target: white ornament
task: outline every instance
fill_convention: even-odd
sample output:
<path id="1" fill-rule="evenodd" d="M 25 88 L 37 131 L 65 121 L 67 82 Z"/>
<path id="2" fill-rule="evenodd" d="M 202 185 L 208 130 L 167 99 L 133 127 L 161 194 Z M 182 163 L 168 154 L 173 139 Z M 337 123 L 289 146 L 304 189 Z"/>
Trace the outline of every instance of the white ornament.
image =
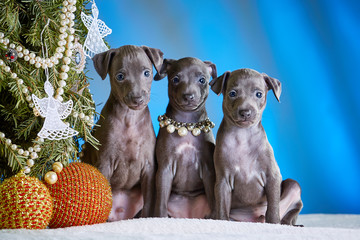
<path id="1" fill-rule="evenodd" d="M 41 116 L 45 118 L 44 124 L 42 128 L 38 134 L 38 136 L 44 139 L 56 140 L 65 139 L 74 136 L 78 134 L 78 132 L 68 126 L 61 120 L 66 118 L 70 114 L 72 110 L 73 104 L 72 100 L 62 103 L 58 100 L 53 97 L 55 91 L 49 81 L 46 81 L 44 85 L 45 91 L 47 93 L 48 97 L 40 99 L 32 93 L 32 98 L 35 104 L 35 105 Z"/>
<path id="2" fill-rule="evenodd" d="M 97 7 L 95 3 L 95 1 L 93 1 L 92 8 L 92 13 L 93 17 L 89 16 L 88 17 L 85 13 L 81 12 L 81 18 L 84 24 L 88 30 L 88 34 L 85 41 L 84 45 L 84 49 L 85 55 L 91 58 L 96 54 L 99 53 L 109 50 L 108 49 L 103 40 L 104 37 L 110 34 L 111 34 L 112 30 L 108 27 L 106 25 L 102 20 L 98 19 L 99 12 Z"/>

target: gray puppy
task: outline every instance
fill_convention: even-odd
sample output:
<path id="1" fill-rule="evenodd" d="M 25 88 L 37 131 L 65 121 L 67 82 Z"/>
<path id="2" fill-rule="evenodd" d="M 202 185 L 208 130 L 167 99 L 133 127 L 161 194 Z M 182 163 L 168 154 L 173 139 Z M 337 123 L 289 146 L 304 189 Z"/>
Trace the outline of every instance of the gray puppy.
<path id="1" fill-rule="evenodd" d="M 290 179 L 283 181 L 271 147 L 261 122 L 262 114 L 266 104 L 267 92 L 272 89 L 278 101 L 281 93 L 281 84 L 278 80 L 250 69 L 241 69 L 233 72 L 226 72 L 221 76 L 213 80 L 210 84 L 213 91 L 218 94 L 223 93 L 223 109 L 224 117 L 218 131 L 214 156 L 214 160 L 216 175 L 215 195 L 216 201 L 216 218 L 221 219 L 230 219 L 238 221 L 277 223 L 295 225 L 298 214 L 302 210 L 301 191 L 299 184 L 295 181 Z"/>
<path id="2" fill-rule="evenodd" d="M 110 95 L 101 113 L 102 116 L 98 122 L 99 128 L 94 128 L 94 135 L 99 141 L 101 145 L 98 151 L 86 143 L 82 161 L 89 163 L 98 168 L 109 181 L 112 189 L 113 199 L 113 205 L 108 221 L 114 221 L 132 218 L 142 209 L 142 217 L 152 216 L 154 201 L 155 162 L 154 158 L 155 144 L 156 139 L 148 107 L 147 105 L 150 99 L 150 93 L 153 76 L 153 64 L 158 72 L 163 62 L 163 53 L 158 49 L 127 45 L 116 49 L 112 49 L 94 56 L 93 60 L 95 69 L 104 80 L 109 73 L 111 87 Z"/>
<path id="3" fill-rule="evenodd" d="M 156 159 L 158 164 L 158 168 L 156 176 L 156 187 L 157 193 L 155 209 L 155 217 L 200 218 L 211 217 L 211 212 L 214 208 L 214 195 L 215 173 L 213 164 L 214 138 L 211 128 L 215 126 L 208 119 L 205 104 L 209 91 L 209 85 L 210 77 L 216 77 L 216 66 L 210 62 L 204 62 L 195 58 L 183 58 L 179 60 L 173 60 L 165 59 L 161 71 L 155 76 L 155 80 L 159 80 L 168 75 L 168 89 L 169 103 L 166 110 L 166 114 L 159 117 L 161 127 L 157 138 L 156 149 Z"/>

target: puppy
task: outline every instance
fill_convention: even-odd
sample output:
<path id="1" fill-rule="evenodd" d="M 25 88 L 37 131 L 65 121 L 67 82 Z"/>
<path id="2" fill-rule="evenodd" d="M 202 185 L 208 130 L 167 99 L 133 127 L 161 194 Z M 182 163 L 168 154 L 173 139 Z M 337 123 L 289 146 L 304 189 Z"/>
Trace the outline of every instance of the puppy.
<path id="1" fill-rule="evenodd" d="M 108 221 L 114 221 L 132 218 L 142 209 L 141 217 L 153 216 L 152 208 L 154 204 L 155 166 L 155 143 L 156 139 L 148 107 L 153 76 L 153 65 L 158 72 L 163 62 L 163 53 L 158 49 L 127 45 L 116 49 L 112 49 L 94 56 L 93 60 L 95 69 L 103 80 L 109 74 L 111 86 L 110 95 L 101 113 L 102 117 L 98 122 L 101 127 L 94 129 L 94 137 L 98 139 L 101 145 L 98 151 L 86 143 L 82 161 L 89 163 L 98 168 L 109 181 L 112 189 L 113 199 L 113 206 Z"/>
<path id="2" fill-rule="evenodd" d="M 158 168 L 156 176 L 156 195 L 155 216 L 160 217 L 193 218 L 198 218 L 211 217 L 211 212 L 214 208 L 214 193 L 215 175 L 213 163 L 214 137 L 211 129 L 214 125 L 207 118 L 207 113 L 205 108 L 205 104 L 209 91 L 209 83 L 210 77 L 216 78 L 216 66 L 210 62 L 204 62 L 195 58 L 184 58 L 179 60 L 173 60 L 165 59 L 160 72 L 155 76 L 155 80 L 159 80 L 168 75 L 168 89 L 169 103 L 167 107 L 165 115 L 159 117 L 160 127 L 156 145 L 156 159 L 158 164 Z"/>
<path id="3" fill-rule="evenodd" d="M 218 94 L 223 93 L 223 109 L 224 117 L 218 131 L 214 156 L 214 160 L 216 175 L 215 193 L 216 203 L 216 219 L 222 219 L 253 222 L 279 223 L 283 224 L 294 225 L 298 215 L 302 208 L 301 191 L 299 184 L 295 181 L 288 179 L 283 181 L 277 164 L 275 160 L 273 150 L 267 139 L 264 129 L 261 123 L 261 118 L 266 104 L 267 92 L 272 89 L 278 101 L 281 93 L 281 84 L 278 80 L 250 69 L 242 69 L 232 72 L 226 72 L 221 76 L 211 81 L 211 89 Z"/>

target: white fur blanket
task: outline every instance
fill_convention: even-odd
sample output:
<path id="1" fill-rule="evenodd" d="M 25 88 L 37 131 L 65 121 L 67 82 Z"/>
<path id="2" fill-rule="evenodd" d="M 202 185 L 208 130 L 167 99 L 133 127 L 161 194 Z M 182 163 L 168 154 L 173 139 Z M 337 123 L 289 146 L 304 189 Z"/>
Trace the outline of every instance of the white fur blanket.
<path id="1" fill-rule="evenodd" d="M 302 239 L 338 239 L 343 240 L 360 239 L 360 215 L 332 215 L 310 214 L 310 215 L 299 215 L 298 223 L 306 226 L 302 228 L 270 224 L 252 223 L 244 223 L 213 220 L 185 219 L 170 219 L 160 218 L 138 219 L 93 225 L 66 228 L 62 229 L 28 230 L 21 229 L 13 230 L 0 230 L 0 239 L 32 239 L 36 240 L 47 239 L 71 240 L 88 239 L 150 239 L 164 239 L 185 240 L 190 239 L 203 240 L 224 239 L 228 240 L 251 239 L 289 239 L 293 240 Z"/>

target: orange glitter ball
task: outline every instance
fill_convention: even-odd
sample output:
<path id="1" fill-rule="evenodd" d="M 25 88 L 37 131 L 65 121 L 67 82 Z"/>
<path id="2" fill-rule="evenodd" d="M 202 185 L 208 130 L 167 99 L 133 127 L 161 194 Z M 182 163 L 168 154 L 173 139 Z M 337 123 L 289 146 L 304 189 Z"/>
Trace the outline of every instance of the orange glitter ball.
<path id="1" fill-rule="evenodd" d="M 110 213 L 112 205 L 112 196 L 110 186 L 106 178 L 102 175 L 98 169 L 86 163 L 71 163 L 68 167 L 64 168 L 58 175 L 58 179 L 56 183 L 52 185 L 47 184 L 54 202 L 54 210 L 52 218 L 49 225 L 50 228 L 57 228 L 84 225 L 94 224 L 106 222 Z"/>
<path id="2" fill-rule="evenodd" d="M 49 190 L 47 188 L 41 181 L 34 177 L 25 176 L 22 172 L 5 180 L 0 186 L 0 229 L 17 229 L 21 228 L 32 229 L 43 229 L 47 227 L 51 218 L 53 209 L 53 205 Z"/>

